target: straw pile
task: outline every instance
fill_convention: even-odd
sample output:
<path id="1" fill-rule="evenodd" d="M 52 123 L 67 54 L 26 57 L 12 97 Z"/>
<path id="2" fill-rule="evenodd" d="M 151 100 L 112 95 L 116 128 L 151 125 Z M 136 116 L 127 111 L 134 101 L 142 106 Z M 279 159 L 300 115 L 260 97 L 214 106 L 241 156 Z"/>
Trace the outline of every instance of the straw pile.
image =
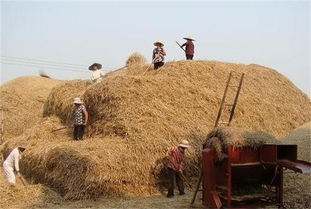
<path id="1" fill-rule="evenodd" d="M 231 145 L 235 148 L 246 147 L 250 147 L 255 149 L 261 146 L 266 143 L 272 143 L 277 144 L 279 143 L 274 136 L 262 131 L 248 131 L 240 128 L 234 127 L 218 127 L 213 130 L 207 135 L 206 140 L 205 146 L 210 147 L 215 147 L 218 157 L 222 160 L 225 156 L 224 149 L 225 148 Z"/>
<path id="2" fill-rule="evenodd" d="M 311 208 L 311 176 L 307 174 L 303 174 L 295 173 L 292 171 L 286 171 L 284 179 L 284 200 L 288 208 L 295 208 L 300 209 Z M 298 159 L 307 161 L 311 163 L 311 122 L 303 125 L 289 133 L 289 134 L 281 139 L 283 143 L 294 144 L 298 144 Z"/>
<path id="3" fill-rule="evenodd" d="M 42 117 L 43 105 L 46 100 L 48 95 L 53 87 L 60 83 L 60 81 L 41 77 L 28 77 L 21 77 L 1 85 L 0 90 L 0 109 L 3 109 L 4 113 L 4 137 L 7 138 L 21 134 L 23 131 L 32 126 Z"/>
<path id="4" fill-rule="evenodd" d="M 10 140 L 6 146 L 11 147 L 22 139 L 30 146 L 22 164 L 26 176 L 42 183 L 46 183 L 55 188 L 67 198 L 72 199 L 79 199 L 95 197 L 101 194 L 142 194 L 155 189 L 150 186 L 150 166 L 165 156 L 164 150 L 169 146 L 175 145 L 182 139 L 188 139 L 193 147 L 187 151 L 187 168 L 185 172 L 186 179 L 199 175 L 197 156 L 208 132 L 212 129 L 228 75 L 231 70 L 237 73 L 246 73 L 245 79 L 232 125 L 250 130 L 261 130 L 269 132 L 277 136 L 281 136 L 311 119 L 310 109 L 311 105 L 308 97 L 284 77 L 275 71 L 258 65 L 244 65 L 218 62 L 196 61 L 167 62 L 159 71 L 150 70 L 144 74 L 144 68 L 140 67 L 134 73 L 130 70 L 124 70 L 106 77 L 100 83 L 86 87 L 83 81 L 70 81 L 56 87 L 51 92 L 44 106 L 45 119 L 19 137 Z M 90 117 L 85 140 L 76 142 L 71 140 L 71 123 L 72 97 L 81 96 L 84 101 Z M 63 126 L 68 124 L 68 130 L 51 132 L 52 128 Z M 232 99 L 234 92 L 229 92 L 228 97 Z M 56 121 L 55 116 L 59 117 L 61 121 Z"/>
<path id="5" fill-rule="evenodd" d="M 57 87 L 58 88 L 53 88 L 47 99 L 47 101 L 52 101 L 48 103 L 45 103 L 43 111 L 43 115 L 46 116 L 53 114 L 57 115 L 63 122 L 68 122 L 72 120 L 72 115 L 73 111 L 72 106 L 73 98 L 78 97 L 82 97 L 88 85 L 88 81 L 84 80 L 71 80 L 73 81 L 64 82 Z"/>
<path id="6" fill-rule="evenodd" d="M 21 182 L 17 178 L 17 183 L 16 187 L 11 187 L 7 182 L 2 172 L 0 172 L 0 208 L 4 209 L 6 208 L 10 209 L 15 208 L 31 208 L 35 206 L 42 208 L 43 205 L 56 203 L 60 201 L 60 198 L 57 193 L 46 187 L 40 184 L 27 184 L 27 187 L 23 186 Z"/>
<path id="7" fill-rule="evenodd" d="M 136 65 L 136 68 L 138 64 L 138 66 L 140 65 L 144 65 L 146 62 L 147 61 L 145 57 L 142 55 L 136 52 L 134 53 L 128 57 L 127 61 L 126 62 L 126 66 L 131 67 L 135 67 Z"/>

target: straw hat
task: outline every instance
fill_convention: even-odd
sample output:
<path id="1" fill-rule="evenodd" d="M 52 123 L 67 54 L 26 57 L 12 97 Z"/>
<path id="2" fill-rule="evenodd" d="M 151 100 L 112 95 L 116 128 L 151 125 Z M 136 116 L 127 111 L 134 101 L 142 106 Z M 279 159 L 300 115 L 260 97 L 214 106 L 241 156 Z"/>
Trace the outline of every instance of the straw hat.
<path id="1" fill-rule="evenodd" d="M 188 148 L 190 147 L 189 142 L 186 140 L 182 140 L 178 145 L 179 147 Z"/>
<path id="2" fill-rule="evenodd" d="M 91 65 L 91 67 L 90 65 L 88 69 L 92 71 L 95 66 L 98 68 L 96 69 L 101 69 L 102 67 L 102 65 L 98 63 L 95 63 Z"/>
<path id="3" fill-rule="evenodd" d="M 191 36 L 187 36 L 189 37 L 185 37 L 182 39 L 188 40 L 195 41 L 194 38 L 193 40 Z"/>
<path id="4" fill-rule="evenodd" d="M 156 41 L 155 43 L 154 41 L 154 46 L 158 46 L 158 44 L 161 48 L 162 47 L 165 45 L 160 41 Z"/>
<path id="5" fill-rule="evenodd" d="M 73 103 L 76 104 L 82 104 L 83 103 L 81 99 L 79 98 L 74 98 Z"/>

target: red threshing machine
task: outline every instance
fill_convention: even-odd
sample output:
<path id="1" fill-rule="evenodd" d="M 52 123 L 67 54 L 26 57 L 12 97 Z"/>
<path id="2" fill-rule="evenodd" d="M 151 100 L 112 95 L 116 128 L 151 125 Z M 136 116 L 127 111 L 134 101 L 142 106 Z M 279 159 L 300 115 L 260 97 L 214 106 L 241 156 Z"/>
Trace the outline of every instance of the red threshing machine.
<path id="1" fill-rule="evenodd" d="M 202 152 L 203 204 L 209 207 L 218 209 L 223 207 L 230 208 L 251 208 L 251 205 L 261 206 L 268 203 L 273 204 L 282 205 L 283 199 L 283 169 L 289 169 L 301 173 L 311 173 L 311 164 L 308 162 L 297 160 L 297 145 L 287 145 L 265 144 L 257 148 L 246 147 L 236 148 L 232 146 L 228 146 L 225 151 L 226 157 L 220 161 L 215 148 L 205 146 Z M 242 185 L 247 192 L 243 194 L 236 194 L 235 188 L 238 188 Z M 252 188 L 256 185 L 264 191 L 252 191 L 246 187 Z M 246 202 L 249 206 L 245 206 Z"/>

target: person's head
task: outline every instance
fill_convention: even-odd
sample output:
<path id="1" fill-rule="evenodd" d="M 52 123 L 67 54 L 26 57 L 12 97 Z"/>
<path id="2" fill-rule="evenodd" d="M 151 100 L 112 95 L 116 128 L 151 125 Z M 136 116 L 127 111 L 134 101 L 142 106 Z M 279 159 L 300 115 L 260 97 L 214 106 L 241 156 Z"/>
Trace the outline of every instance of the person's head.
<path id="1" fill-rule="evenodd" d="M 185 150 L 186 149 L 190 147 L 189 142 L 186 140 L 182 140 L 178 145 L 178 149 L 179 149 L 184 152 Z"/>
<path id="2" fill-rule="evenodd" d="M 23 152 L 27 149 L 24 147 L 20 147 L 19 145 L 18 150 L 21 152 Z"/>
<path id="3" fill-rule="evenodd" d="M 102 65 L 98 63 L 96 63 L 92 64 L 90 67 L 89 65 L 89 70 L 94 71 L 98 70 L 102 68 Z"/>
<path id="4" fill-rule="evenodd" d="M 76 106 L 78 106 L 84 103 L 82 101 L 80 98 L 74 98 L 73 100 L 73 104 Z"/>
<path id="5" fill-rule="evenodd" d="M 156 48 L 161 48 L 165 45 L 160 41 L 156 41 L 155 43 L 154 41 L 154 46 L 158 47 Z"/>

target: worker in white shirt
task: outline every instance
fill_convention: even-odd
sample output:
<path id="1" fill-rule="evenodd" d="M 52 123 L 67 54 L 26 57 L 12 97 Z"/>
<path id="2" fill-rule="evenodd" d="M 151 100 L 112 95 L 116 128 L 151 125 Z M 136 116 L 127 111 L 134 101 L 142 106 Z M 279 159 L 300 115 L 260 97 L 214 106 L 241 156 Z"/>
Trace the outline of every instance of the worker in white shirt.
<path id="1" fill-rule="evenodd" d="M 5 160 L 3 164 L 4 173 L 7 179 L 10 184 L 14 185 L 16 184 L 16 180 L 14 171 L 15 171 L 17 176 L 20 176 L 19 171 L 19 161 L 21 158 L 21 153 L 26 149 L 23 147 L 18 147 L 14 148 Z"/>
<path id="2" fill-rule="evenodd" d="M 92 83 L 97 83 L 101 81 L 103 76 L 104 76 L 104 73 L 100 70 L 102 67 L 102 65 L 98 63 L 96 63 L 92 64 L 90 67 L 89 65 L 89 70 L 93 71 L 92 72 L 91 75 L 91 79 Z"/>

